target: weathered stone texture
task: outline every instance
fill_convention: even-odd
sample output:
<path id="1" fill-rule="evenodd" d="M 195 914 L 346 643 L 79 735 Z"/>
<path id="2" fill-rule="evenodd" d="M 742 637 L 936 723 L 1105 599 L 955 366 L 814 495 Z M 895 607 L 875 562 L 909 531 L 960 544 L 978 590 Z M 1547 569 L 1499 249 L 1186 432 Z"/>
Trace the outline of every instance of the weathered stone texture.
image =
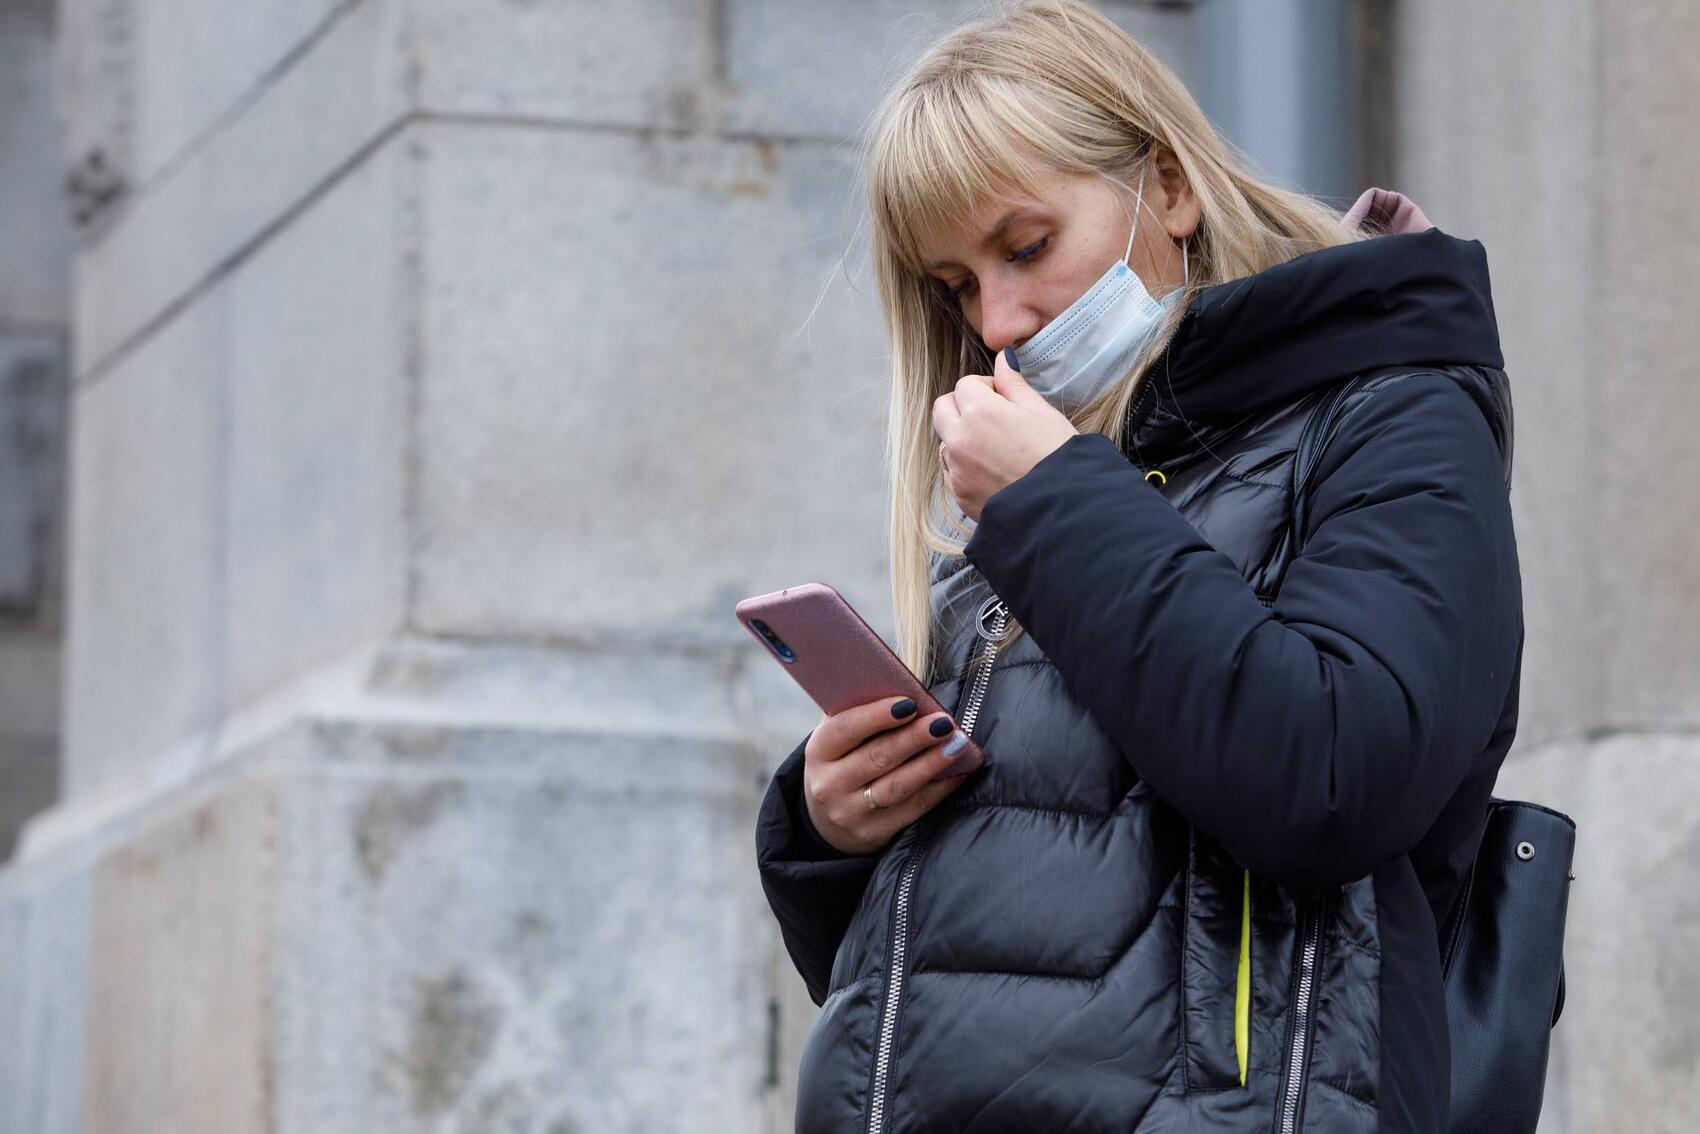
<path id="1" fill-rule="evenodd" d="M 1694 821 L 1693 799 L 1700 797 L 1700 737 L 1626 731 L 1590 742 L 1561 742 L 1507 763 L 1496 786 L 1499 796 L 1535 800 L 1569 814 L 1579 826 L 1565 932 L 1566 1003 L 1554 1033 L 1540 1129 L 1545 1134 L 1590 1134 L 1604 1130 L 1686 1134 L 1700 1110 L 1700 1024 L 1690 1006 L 1700 982 L 1700 895 L 1692 884 L 1693 863 L 1700 860 L 1700 828 Z"/>
<path id="2" fill-rule="evenodd" d="M 275 894 L 273 793 L 267 784 L 249 781 L 160 817 L 104 856 L 94 871 L 91 892 L 85 1128 L 115 1134 L 151 1134 L 165 1130 L 269 1133 L 272 1090 L 267 1024 Z"/>

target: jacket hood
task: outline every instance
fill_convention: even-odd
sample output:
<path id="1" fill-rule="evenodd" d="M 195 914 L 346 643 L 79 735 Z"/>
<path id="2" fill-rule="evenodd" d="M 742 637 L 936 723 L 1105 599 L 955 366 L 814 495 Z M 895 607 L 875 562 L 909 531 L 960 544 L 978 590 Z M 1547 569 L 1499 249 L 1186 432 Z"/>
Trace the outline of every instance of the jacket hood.
<path id="1" fill-rule="evenodd" d="M 1455 238 L 1434 227 L 1416 204 L 1397 192 L 1373 188 L 1363 193 L 1341 222 L 1376 234 L 1369 239 L 1305 254 L 1261 272 L 1202 290 L 1192 299 L 1163 356 L 1149 372 L 1130 416 L 1134 451 L 1166 452 L 1188 440 L 1190 430 L 1201 423 L 1230 421 L 1377 367 L 1404 365 L 1475 366 L 1503 370 L 1485 249 L 1479 241 Z M 1510 416 L 1503 380 L 1471 390 L 1498 435 Z"/>

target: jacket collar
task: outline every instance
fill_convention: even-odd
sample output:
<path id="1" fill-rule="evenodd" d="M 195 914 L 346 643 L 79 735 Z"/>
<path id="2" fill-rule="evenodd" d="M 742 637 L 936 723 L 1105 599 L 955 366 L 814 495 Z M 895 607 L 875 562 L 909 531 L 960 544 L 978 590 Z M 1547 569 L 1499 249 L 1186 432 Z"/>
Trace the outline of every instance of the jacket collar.
<path id="1" fill-rule="evenodd" d="M 1416 204 L 1394 191 L 1370 188 L 1344 216 L 1342 224 L 1363 226 L 1371 238 L 1305 254 L 1266 270 L 1204 289 L 1193 297 L 1164 354 L 1145 376 L 1129 417 L 1131 451 L 1146 461 L 1193 446 L 1198 426 L 1227 423 L 1378 366 L 1426 364 L 1503 367 L 1490 290 L 1486 251 L 1480 242 L 1453 237 L 1432 226 Z"/>

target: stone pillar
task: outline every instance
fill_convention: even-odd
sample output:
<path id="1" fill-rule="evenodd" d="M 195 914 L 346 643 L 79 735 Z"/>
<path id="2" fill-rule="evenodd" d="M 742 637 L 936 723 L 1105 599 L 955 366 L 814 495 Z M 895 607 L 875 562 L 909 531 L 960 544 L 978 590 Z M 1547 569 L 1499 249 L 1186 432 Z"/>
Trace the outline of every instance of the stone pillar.
<path id="1" fill-rule="evenodd" d="M 1700 273 L 1700 229 L 1685 191 L 1700 178 L 1700 72 L 1694 65 L 1700 9 L 1651 0 L 1473 3 L 1399 5 L 1399 186 L 1443 229 L 1482 239 L 1488 249 L 1517 418 L 1513 498 L 1522 555 L 1527 627 L 1521 732 L 1499 780 L 1498 795 L 1537 800 L 1573 815 L 1579 826 L 1567 939 L 1567 1001 L 1556 1031 L 1541 1129 L 1556 1132 L 1688 1130 L 1700 1108 L 1700 1046 L 1693 1040 L 1700 972 L 1700 902 L 1690 877 L 1700 837 L 1700 649 L 1700 534 L 1689 520 L 1700 491 L 1700 452 L 1689 437 L 1700 412 L 1700 327 L 1693 318 L 1692 282 Z"/>
<path id="2" fill-rule="evenodd" d="M 788 1130 L 799 1036 L 812 1009 L 780 946 L 754 872 L 753 809 L 773 767 L 818 716 L 731 616 L 737 598 L 809 579 L 830 579 L 889 633 L 881 476 L 884 352 L 869 272 L 855 254 L 854 136 L 885 77 L 974 4 L 659 0 L 637 2 L 61 0 L 59 60 L 70 203 L 77 218 L 63 801 L 29 826 L 0 898 L 0 1131 L 71 1131 Z M 1184 12 L 1106 5 L 1160 48 L 1187 50 Z"/>
<path id="3" fill-rule="evenodd" d="M 55 799 L 58 788 L 58 731 L 63 593 L 65 395 L 68 349 L 70 229 L 58 183 L 59 163 L 53 100 L 52 0 L 0 0 L 0 862 L 8 858 L 23 820 Z"/>

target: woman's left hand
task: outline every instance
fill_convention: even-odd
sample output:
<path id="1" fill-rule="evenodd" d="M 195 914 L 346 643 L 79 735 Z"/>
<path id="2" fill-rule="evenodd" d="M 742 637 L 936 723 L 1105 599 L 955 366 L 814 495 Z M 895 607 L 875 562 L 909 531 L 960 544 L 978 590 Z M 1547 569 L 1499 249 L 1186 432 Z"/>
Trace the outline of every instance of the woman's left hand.
<path id="1" fill-rule="evenodd" d="M 978 523 L 983 504 L 995 493 L 1026 474 L 1038 462 L 1079 432 L 1068 418 L 1032 389 L 999 351 L 992 376 L 964 375 L 951 392 L 942 395 L 933 403 L 933 425 L 943 443 L 941 449 L 947 483 L 963 512 Z"/>

